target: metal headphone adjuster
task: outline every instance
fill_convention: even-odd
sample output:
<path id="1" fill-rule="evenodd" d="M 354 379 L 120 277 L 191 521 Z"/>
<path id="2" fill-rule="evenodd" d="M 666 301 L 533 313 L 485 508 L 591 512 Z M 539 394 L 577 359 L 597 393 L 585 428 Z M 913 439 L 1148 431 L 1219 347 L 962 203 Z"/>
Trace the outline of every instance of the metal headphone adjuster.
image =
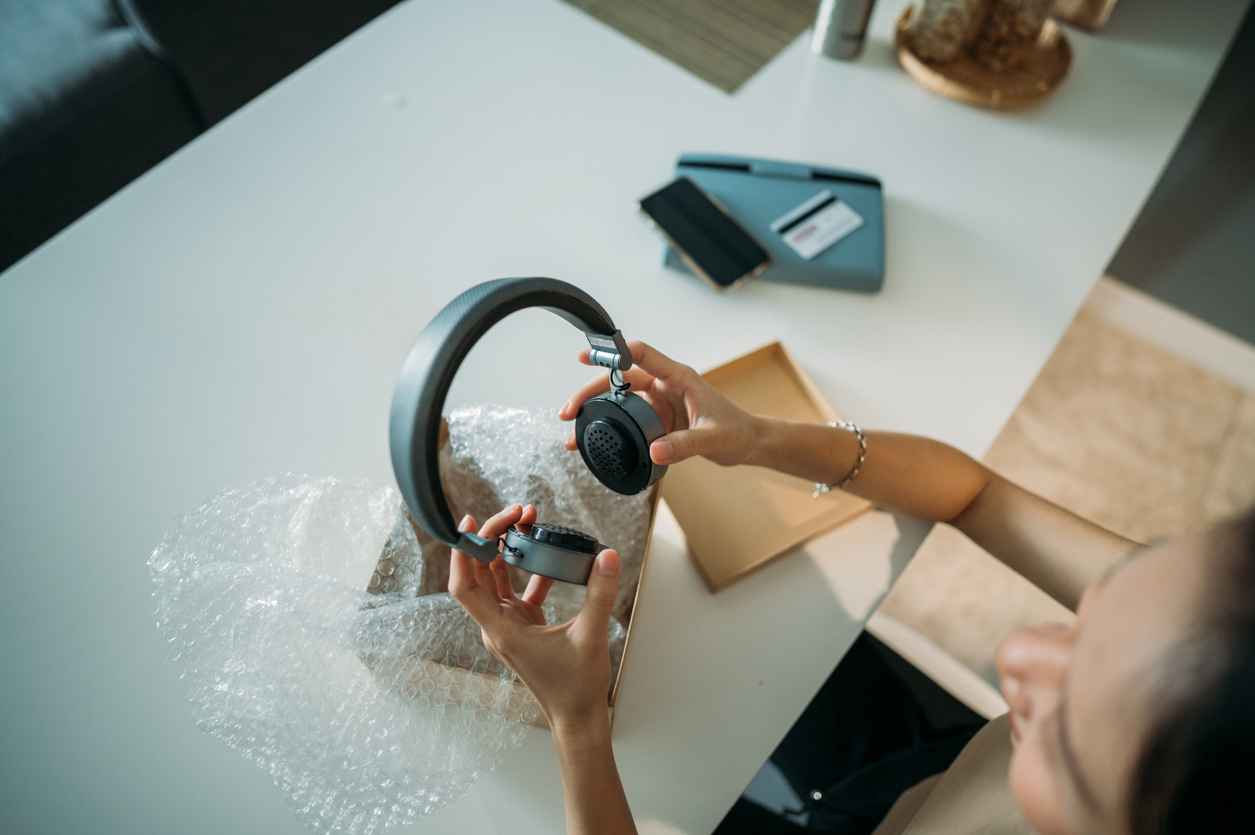
<path id="1" fill-rule="evenodd" d="M 590 333 L 586 334 L 590 347 L 590 362 L 594 365 L 620 371 L 625 371 L 631 368 L 633 363 L 632 355 L 620 330 L 615 330 L 613 334 L 602 334 Z"/>

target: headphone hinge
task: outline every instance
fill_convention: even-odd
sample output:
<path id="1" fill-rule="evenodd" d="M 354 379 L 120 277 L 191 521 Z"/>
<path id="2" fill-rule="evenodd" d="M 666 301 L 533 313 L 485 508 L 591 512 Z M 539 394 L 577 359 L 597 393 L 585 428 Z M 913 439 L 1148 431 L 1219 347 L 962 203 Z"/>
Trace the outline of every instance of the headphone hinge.
<path id="1" fill-rule="evenodd" d="M 498 550 L 498 540 L 491 540 L 471 532 L 461 532 L 457 542 L 452 546 L 482 563 L 490 563 L 497 558 Z"/>
<path id="2" fill-rule="evenodd" d="M 613 334 L 600 334 L 590 333 L 586 334 L 590 347 L 590 361 L 597 366 L 619 371 L 625 371 L 631 368 L 633 363 L 632 355 L 620 330 L 615 330 Z"/>

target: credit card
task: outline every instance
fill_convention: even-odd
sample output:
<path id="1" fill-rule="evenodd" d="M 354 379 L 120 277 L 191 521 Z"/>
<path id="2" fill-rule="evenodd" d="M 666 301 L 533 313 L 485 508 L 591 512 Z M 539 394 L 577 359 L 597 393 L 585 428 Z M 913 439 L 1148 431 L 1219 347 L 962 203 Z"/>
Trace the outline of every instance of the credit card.
<path id="1" fill-rule="evenodd" d="M 865 220 L 846 203 L 827 190 L 824 190 L 772 223 L 770 228 L 778 235 L 803 259 L 810 260 L 863 225 Z"/>

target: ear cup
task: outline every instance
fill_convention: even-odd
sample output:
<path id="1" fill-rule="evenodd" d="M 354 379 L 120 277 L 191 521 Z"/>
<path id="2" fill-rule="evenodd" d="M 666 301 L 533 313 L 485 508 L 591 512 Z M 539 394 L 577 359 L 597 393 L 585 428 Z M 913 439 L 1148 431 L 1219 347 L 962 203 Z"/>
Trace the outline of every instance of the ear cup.
<path id="1" fill-rule="evenodd" d="M 537 541 L 576 552 L 595 555 L 598 550 L 598 541 L 590 535 L 572 528 L 560 526 L 537 523 L 531 526 L 530 536 Z"/>
<path id="2" fill-rule="evenodd" d="M 649 444 L 666 433 L 662 422 L 647 402 L 633 393 L 612 393 L 590 399 L 581 408 L 576 419 L 577 445 L 586 464 L 599 481 L 613 491 L 626 495 L 639 493 L 660 479 L 666 470 L 666 465 L 655 465 L 649 457 Z"/>
<path id="3" fill-rule="evenodd" d="M 506 562 L 535 574 L 570 583 L 586 585 L 600 544 L 593 536 L 571 528 L 537 523 L 532 525 L 521 525 L 507 529 L 502 546 L 502 557 Z"/>

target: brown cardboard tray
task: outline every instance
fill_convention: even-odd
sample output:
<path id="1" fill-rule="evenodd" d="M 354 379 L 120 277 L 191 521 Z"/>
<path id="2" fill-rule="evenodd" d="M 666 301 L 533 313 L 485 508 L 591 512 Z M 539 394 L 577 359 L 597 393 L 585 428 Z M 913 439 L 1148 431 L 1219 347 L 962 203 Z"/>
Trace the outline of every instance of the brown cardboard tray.
<path id="1" fill-rule="evenodd" d="M 765 468 L 745 466 L 726 468 L 697 457 L 671 467 L 662 483 L 664 498 L 686 535 L 690 557 L 713 594 L 810 540 L 871 508 L 871 503 L 840 490 L 813 497 L 815 484 Z M 736 405 L 749 412 L 824 424 L 839 417 L 813 382 L 780 342 L 775 342 L 703 374 L 704 378 Z"/>

